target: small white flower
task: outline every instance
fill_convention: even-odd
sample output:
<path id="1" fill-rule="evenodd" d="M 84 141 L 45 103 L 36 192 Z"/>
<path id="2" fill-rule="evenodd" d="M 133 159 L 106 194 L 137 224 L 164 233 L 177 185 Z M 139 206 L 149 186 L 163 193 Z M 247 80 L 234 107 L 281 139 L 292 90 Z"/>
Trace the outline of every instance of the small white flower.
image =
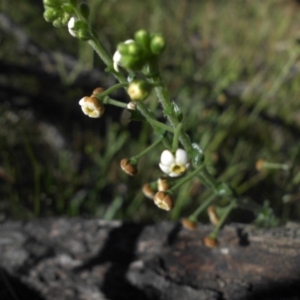
<path id="1" fill-rule="evenodd" d="M 68 23 L 68 29 L 70 34 L 74 37 L 78 36 L 76 34 L 77 31 L 75 29 L 75 25 L 76 19 L 73 17 L 71 17 Z"/>
<path id="2" fill-rule="evenodd" d="M 119 51 L 118 50 L 114 53 L 113 58 L 113 62 L 114 68 L 116 72 L 119 72 L 119 70 L 118 66 L 120 65 L 121 57 L 122 57 Z M 134 40 L 130 39 L 124 42 L 125 44 L 129 44 L 134 42 Z"/>
<path id="3" fill-rule="evenodd" d="M 104 106 L 100 104 L 100 102 L 94 97 L 83 97 L 79 102 L 79 104 L 84 114 L 87 115 L 92 118 L 99 118 L 103 115 L 104 111 Z"/>
<path id="4" fill-rule="evenodd" d="M 182 149 L 177 149 L 175 155 L 170 151 L 169 150 L 165 150 L 162 152 L 159 165 L 162 171 L 167 174 L 171 177 L 176 177 L 181 175 L 185 173 L 188 168 L 189 168 L 190 164 L 188 160 L 188 156 L 186 151 Z"/>

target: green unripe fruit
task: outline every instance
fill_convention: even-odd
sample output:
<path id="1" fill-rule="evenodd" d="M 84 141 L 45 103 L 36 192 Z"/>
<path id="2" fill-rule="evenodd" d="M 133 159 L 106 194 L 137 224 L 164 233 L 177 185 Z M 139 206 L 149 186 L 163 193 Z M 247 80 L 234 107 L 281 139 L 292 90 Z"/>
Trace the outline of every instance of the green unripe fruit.
<path id="1" fill-rule="evenodd" d="M 161 54 L 164 50 L 166 46 L 165 41 L 165 40 L 161 34 L 154 34 L 151 39 L 150 48 L 152 53 L 156 55 L 157 55 Z"/>
<path id="2" fill-rule="evenodd" d="M 82 15 L 85 19 L 88 19 L 90 11 L 89 6 L 85 3 L 80 3 L 79 5 L 79 9 Z"/>

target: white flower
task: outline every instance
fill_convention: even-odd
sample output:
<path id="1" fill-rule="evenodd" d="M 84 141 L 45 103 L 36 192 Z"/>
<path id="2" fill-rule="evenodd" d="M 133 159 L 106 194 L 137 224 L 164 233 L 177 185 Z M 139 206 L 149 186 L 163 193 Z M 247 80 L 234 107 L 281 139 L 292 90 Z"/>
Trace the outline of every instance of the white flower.
<path id="1" fill-rule="evenodd" d="M 79 102 L 79 104 L 84 114 L 87 115 L 92 118 L 99 118 L 103 115 L 104 111 L 104 106 L 94 97 L 83 97 Z"/>
<path id="2" fill-rule="evenodd" d="M 68 23 L 68 29 L 70 34 L 74 37 L 78 36 L 76 34 L 77 31 L 75 29 L 75 25 L 76 19 L 73 17 L 71 17 Z"/>
<path id="3" fill-rule="evenodd" d="M 118 66 L 120 65 L 121 57 L 122 57 L 120 52 L 118 50 L 114 53 L 113 58 L 113 63 L 115 71 L 119 72 L 119 70 Z M 134 42 L 134 40 L 130 39 L 124 42 L 125 44 L 129 44 Z"/>
<path id="4" fill-rule="evenodd" d="M 188 160 L 188 156 L 186 151 L 182 149 L 177 149 L 175 155 L 170 151 L 169 150 L 165 150 L 162 152 L 159 165 L 162 171 L 167 174 L 171 177 L 176 177 L 181 175 L 185 173 L 188 168 L 189 168 L 190 164 Z"/>

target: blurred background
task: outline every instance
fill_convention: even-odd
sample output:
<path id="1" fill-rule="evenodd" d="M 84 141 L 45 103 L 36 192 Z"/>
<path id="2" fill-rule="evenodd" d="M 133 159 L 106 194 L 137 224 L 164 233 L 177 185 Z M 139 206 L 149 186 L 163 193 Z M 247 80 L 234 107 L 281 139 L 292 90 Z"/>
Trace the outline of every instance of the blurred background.
<path id="1" fill-rule="evenodd" d="M 163 76 L 172 96 L 185 113 L 185 127 L 193 140 L 204 148 L 209 169 L 218 179 L 227 181 L 236 189 L 241 199 L 252 205 L 253 213 L 242 208 L 234 213 L 231 219 L 241 222 L 255 221 L 258 225 L 271 226 L 290 220 L 300 220 L 300 148 L 300 65 L 299 60 L 300 38 L 300 4 L 294 0 L 235 0 L 231 1 L 187 0 L 168 1 L 160 0 L 139 1 L 135 0 L 90 0 L 91 18 L 101 41 L 112 54 L 118 43 L 132 37 L 135 31 L 142 29 L 163 33 L 168 43 L 161 65 Z M 141 192 L 142 185 L 155 179 L 161 175 L 158 164 L 160 154 L 163 149 L 159 147 L 139 162 L 139 176 L 132 178 L 120 171 L 119 161 L 142 151 L 151 142 L 152 130 L 146 123 L 125 124 L 123 110 L 109 106 L 101 119 L 90 119 L 82 114 L 78 101 L 99 86 L 107 88 L 115 82 L 88 44 L 71 37 L 66 27 L 55 28 L 43 19 L 42 0 L 2 0 L 0 6 L 0 219 L 12 218 L 25 219 L 60 215 L 124 219 L 138 221 L 177 220 L 190 214 L 209 195 L 197 178 L 177 191 L 175 208 L 169 213 L 157 209 Z M 153 110 L 158 106 L 153 94 L 146 102 Z M 126 103 L 129 99 L 121 91 L 113 97 Z"/>

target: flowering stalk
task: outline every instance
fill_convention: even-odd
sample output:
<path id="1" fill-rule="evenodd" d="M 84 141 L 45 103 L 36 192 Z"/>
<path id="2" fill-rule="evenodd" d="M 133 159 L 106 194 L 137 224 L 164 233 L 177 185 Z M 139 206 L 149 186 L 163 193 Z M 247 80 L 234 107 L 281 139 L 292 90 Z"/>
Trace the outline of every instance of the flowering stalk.
<path id="1" fill-rule="evenodd" d="M 215 191 L 189 218 L 194 219 L 218 196 L 234 198 L 224 213 L 212 236 L 219 230 L 229 213 L 236 205 L 236 201 L 233 190 L 225 183 L 217 181 L 208 171 L 204 161 L 204 153 L 198 144 L 192 142 L 183 129 L 183 117 L 180 108 L 173 102 L 159 72 L 159 59 L 165 48 L 165 39 L 159 34 L 151 34 L 143 29 L 135 33 L 134 38 L 119 44 L 115 53 L 112 57 L 99 41 L 95 32 L 92 28 L 88 19 L 89 15 L 89 6 L 85 3 L 77 4 L 76 0 L 63 1 L 61 5 L 55 0 L 44 0 L 45 11 L 44 16 L 47 21 L 52 22 L 56 26 L 67 25 L 71 35 L 89 43 L 107 66 L 107 70 L 120 82 L 105 91 L 101 88 L 97 88 L 90 97 L 84 97 L 79 102 L 84 113 L 92 118 L 101 117 L 104 111 L 104 104 L 108 104 L 131 109 L 131 115 L 140 120 L 146 120 L 152 127 L 159 138 L 151 145 L 140 153 L 128 159 L 124 157 L 120 163 L 121 168 L 128 174 L 132 176 L 137 173 L 137 162 L 139 158 L 146 154 L 159 144 L 164 143 L 166 149 L 162 152 L 159 166 L 166 175 L 157 185 L 158 191 L 154 196 L 154 189 L 149 185 L 144 185 L 144 192 L 148 197 L 152 198 L 157 206 L 167 211 L 173 208 L 172 193 L 181 186 L 195 176 L 199 177 L 203 184 Z M 153 89 L 170 124 L 165 124 L 158 121 L 154 112 L 146 106 L 144 102 L 150 94 Z M 131 100 L 131 105 L 112 99 L 108 95 L 120 88 L 125 88 Z M 181 177 L 175 184 L 168 182 L 169 177 Z M 192 172 L 186 173 L 191 164 L 195 167 Z M 120 66 L 125 70 L 128 77 L 123 74 Z"/>

